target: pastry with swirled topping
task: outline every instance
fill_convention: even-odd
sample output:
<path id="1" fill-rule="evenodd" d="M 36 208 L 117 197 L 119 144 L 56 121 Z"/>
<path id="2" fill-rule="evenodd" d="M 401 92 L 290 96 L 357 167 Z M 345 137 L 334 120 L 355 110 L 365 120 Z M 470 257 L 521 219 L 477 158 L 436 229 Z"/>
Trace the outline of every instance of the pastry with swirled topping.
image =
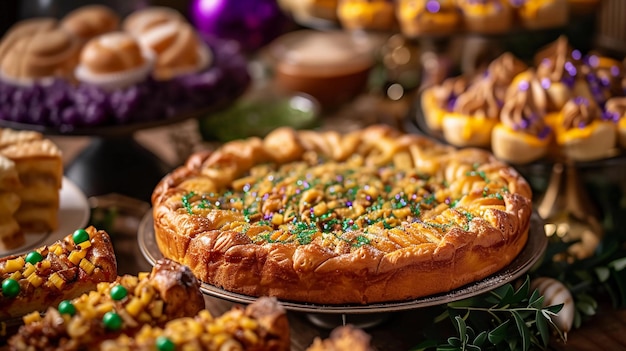
<path id="1" fill-rule="evenodd" d="M 576 97 L 566 103 L 561 112 L 560 121 L 556 129 L 556 140 L 562 152 L 567 158 L 578 161 L 589 161 L 603 158 L 611 156 L 615 153 L 616 141 L 616 127 L 614 122 L 602 118 L 602 112 L 599 106 L 592 100 L 587 99 L 583 97 Z"/>
<path id="2" fill-rule="evenodd" d="M 530 71 L 524 75 L 524 79 L 517 78 L 515 83 L 508 90 L 504 105 L 500 114 L 500 122 L 493 128 L 491 145 L 493 153 L 500 159 L 517 164 L 523 164 L 538 160 L 545 156 L 548 152 L 552 136 L 552 130 L 545 121 L 547 100 L 546 93 L 535 75 Z"/>

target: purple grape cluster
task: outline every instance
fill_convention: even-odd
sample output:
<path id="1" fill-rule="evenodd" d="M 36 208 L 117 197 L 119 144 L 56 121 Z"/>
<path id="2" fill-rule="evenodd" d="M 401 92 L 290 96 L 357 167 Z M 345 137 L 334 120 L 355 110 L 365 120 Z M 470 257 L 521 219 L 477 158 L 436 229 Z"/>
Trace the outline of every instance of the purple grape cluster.
<path id="1" fill-rule="evenodd" d="M 126 88 L 113 91 L 107 91 L 87 83 L 75 84 L 59 79 L 47 84 L 36 84 L 26 87 L 0 81 L 0 120 L 50 127 L 67 132 L 84 128 L 103 126 L 126 125 L 161 120 L 178 116 L 184 113 L 209 107 L 234 99 L 242 93 L 249 83 L 250 79 L 247 69 L 247 61 L 241 54 L 238 45 L 234 42 L 205 38 L 213 52 L 214 60 L 212 65 L 204 71 L 182 76 L 166 81 L 156 81 L 150 78 L 144 81 Z"/>

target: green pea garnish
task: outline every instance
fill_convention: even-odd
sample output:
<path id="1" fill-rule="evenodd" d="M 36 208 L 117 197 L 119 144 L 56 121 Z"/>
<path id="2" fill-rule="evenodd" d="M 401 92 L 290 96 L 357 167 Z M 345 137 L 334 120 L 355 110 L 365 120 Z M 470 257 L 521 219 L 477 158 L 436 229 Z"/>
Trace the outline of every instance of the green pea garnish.
<path id="1" fill-rule="evenodd" d="M 20 287 L 19 283 L 15 280 L 10 278 L 6 278 L 2 283 L 2 294 L 6 297 L 12 298 L 17 296 L 18 295 L 20 291 Z"/>
<path id="2" fill-rule="evenodd" d="M 30 251 L 26 256 L 25 261 L 34 265 L 39 262 L 42 261 L 43 257 L 39 252 L 35 251 Z"/>
<path id="3" fill-rule="evenodd" d="M 59 303 L 58 307 L 58 311 L 62 314 L 67 314 L 71 316 L 75 315 L 76 311 L 75 307 L 70 300 L 64 300 Z"/>
<path id="4" fill-rule="evenodd" d="M 174 351 L 175 349 L 175 344 L 168 338 L 164 336 L 158 336 L 156 340 L 156 346 L 158 351 Z"/>
<path id="5" fill-rule="evenodd" d="M 73 233 L 72 238 L 75 244 L 77 245 L 81 243 L 90 240 L 89 235 L 86 230 L 82 229 L 78 229 Z"/>
<path id="6" fill-rule="evenodd" d="M 113 300 L 121 300 L 127 296 L 127 291 L 125 287 L 121 285 L 116 285 L 110 290 L 110 295 Z"/>
<path id="7" fill-rule="evenodd" d="M 106 313 L 105 313 L 102 320 L 104 325 L 106 329 L 110 330 L 115 331 L 119 330 L 122 326 L 123 320 L 122 322 L 122 318 L 116 313 L 111 311 Z"/>

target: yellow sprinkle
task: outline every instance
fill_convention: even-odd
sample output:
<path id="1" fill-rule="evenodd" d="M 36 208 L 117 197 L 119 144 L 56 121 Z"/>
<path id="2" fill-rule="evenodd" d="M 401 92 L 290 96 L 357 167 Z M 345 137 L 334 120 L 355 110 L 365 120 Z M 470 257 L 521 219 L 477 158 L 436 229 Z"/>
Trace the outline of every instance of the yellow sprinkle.
<path id="1" fill-rule="evenodd" d="M 78 265 L 82 259 L 86 256 L 87 252 L 86 250 L 76 250 L 74 251 L 73 251 L 69 254 L 68 259 L 71 262 L 75 265 Z"/>
<path id="2" fill-rule="evenodd" d="M 91 242 L 92 241 L 89 240 L 85 241 L 77 245 L 83 250 L 88 248 L 91 247 Z"/>
<path id="3" fill-rule="evenodd" d="M 31 274 L 27 279 L 28 282 L 35 287 L 39 287 L 43 282 L 43 279 L 36 274 Z"/>
<path id="4" fill-rule="evenodd" d="M 62 290 L 65 285 L 65 281 L 57 272 L 53 272 L 48 279 L 49 282 L 53 285 L 60 290 Z"/>

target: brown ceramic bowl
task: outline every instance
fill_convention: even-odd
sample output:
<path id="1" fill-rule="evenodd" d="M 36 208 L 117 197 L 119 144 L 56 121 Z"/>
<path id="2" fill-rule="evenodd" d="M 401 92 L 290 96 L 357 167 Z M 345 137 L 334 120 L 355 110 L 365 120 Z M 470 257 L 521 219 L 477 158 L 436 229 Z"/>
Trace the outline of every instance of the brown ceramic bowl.
<path id="1" fill-rule="evenodd" d="M 306 93 L 317 99 L 323 108 L 334 108 L 349 101 L 364 90 L 367 85 L 369 73 L 374 64 L 373 41 L 364 34 L 351 33 L 342 31 L 329 31 L 325 32 L 308 30 L 300 30 L 283 35 L 272 42 L 269 47 L 269 53 L 273 62 L 275 82 L 281 87 L 289 91 Z"/>

